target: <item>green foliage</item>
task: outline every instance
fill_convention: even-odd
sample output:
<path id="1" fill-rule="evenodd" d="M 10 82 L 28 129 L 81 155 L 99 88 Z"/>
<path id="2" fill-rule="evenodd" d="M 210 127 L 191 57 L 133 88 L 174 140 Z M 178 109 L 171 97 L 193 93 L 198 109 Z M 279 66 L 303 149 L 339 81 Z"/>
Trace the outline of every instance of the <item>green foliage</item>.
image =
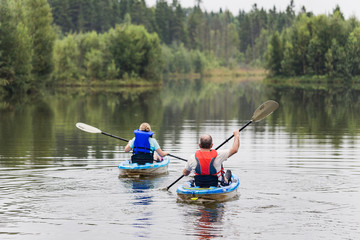
<path id="1" fill-rule="evenodd" d="M 24 23 L 24 10 L 19 1 L 12 0 L 10 1 L 0 1 L 0 46 L 0 78 L 3 82 L 2 86 L 10 92 L 22 92 L 27 90 L 27 85 L 29 81 L 32 67 L 31 63 L 32 53 L 33 55 L 31 44 L 33 43 L 27 27 Z"/>
<path id="2" fill-rule="evenodd" d="M 356 27 L 350 34 L 347 40 L 346 46 L 345 51 L 346 49 L 346 53 L 348 65 L 348 71 L 351 76 L 358 75 L 359 75 L 360 71 L 360 27 Z"/>
<path id="3" fill-rule="evenodd" d="M 174 51 L 174 64 L 176 67 L 176 72 L 183 73 L 190 73 L 192 70 L 192 64 L 190 52 L 182 45 Z"/>
<path id="4" fill-rule="evenodd" d="M 101 51 L 96 49 L 91 49 L 90 51 L 86 53 L 85 58 L 84 64 L 86 68 L 87 77 L 93 79 L 97 79 L 102 78 L 103 74 L 103 56 Z"/>
<path id="5" fill-rule="evenodd" d="M 55 80 L 80 80 L 88 78 L 101 80 L 108 79 L 118 79 L 127 76 L 135 78 L 141 77 L 149 81 L 158 82 L 161 78 L 161 73 L 162 67 L 160 41 L 156 34 L 149 34 L 143 26 L 137 26 L 129 24 L 124 25 L 119 25 L 103 34 L 98 34 L 94 31 L 82 34 L 71 34 L 62 40 L 57 41 L 55 47 Z"/>
<path id="6" fill-rule="evenodd" d="M 46 81 L 53 70 L 53 47 L 56 36 L 54 31 L 51 25 L 53 21 L 50 7 L 47 0 L 25 0 L 24 4 L 26 8 L 26 24 L 28 27 L 30 36 L 32 36 L 32 49 L 34 53 L 32 56 L 32 70 L 34 82 L 37 84 L 42 84 Z"/>
<path id="7" fill-rule="evenodd" d="M 46 0 L 28 0 L 24 1 L 18 0 L 10 0 L 8 1 L 0 1 L 0 43 L 0 78 L 5 79 L 7 83 L 5 87 L 8 92 L 24 92 L 32 88 L 36 88 L 44 84 L 53 70 L 53 44 L 55 39 L 55 35 L 51 25 L 52 21 L 51 10 Z"/>
<path id="8" fill-rule="evenodd" d="M 222 66 L 234 68 L 238 65 L 266 66 L 271 75 L 326 75 L 334 77 L 347 77 L 360 75 L 360 50 L 359 23 L 355 18 L 345 19 L 337 5 L 332 14 L 315 16 L 304 8 L 297 16 L 294 10 L 294 1 L 290 1 L 285 11 L 278 11 L 275 7 L 267 11 L 254 4 L 250 12 L 240 11 L 236 17 L 229 10 L 209 13 L 201 8 L 199 2 L 192 8 L 183 8 L 177 0 L 170 2 L 163 0 L 156 1 L 155 7 L 147 8 L 145 0 L 108 0 L 104 1 L 88 0 L 9 0 L 0 2 L 0 71 L 1 87 L 11 92 L 24 91 L 44 85 L 52 74 L 55 81 L 74 81 L 88 79 L 100 80 L 126 78 L 142 78 L 150 82 L 160 82 L 162 73 L 202 73 L 207 68 Z M 57 34 L 58 38 L 54 43 Z"/>
<path id="9" fill-rule="evenodd" d="M 282 48 L 280 40 L 279 32 L 275 32 L 272 36 L 269 43 L 268 47 L 267 58 L 267 67 L 272 75 L 276 75 L 280 74 L 281 70 L 281 63 L 283 58 L 282 51 L 283 53 Z M 288 45 L 285 47 L 289 48 Z"/>
<path id="10" fill-rule="evenodd" d="M 276 70 L 275 70 L 271 73 L 274 75 L 278 75 L 282 72 L 284 72 L 291 76 L 295 76 L 297 68 L 295 67 L 297 66 L 294 62 L 294 56 L 293 58 L 295 51 L 293 45 L 289 41 L 285 41 L 285 42 L 283 50 L 283 59 L 281 59 L 281 55 L 279 54 L 277 55 L 278 59 L 278 60 L 271 60 L 269 59 L 270 62 L 275 61 L 276 65 L 275 63 L 273 66 Z M 279 59 L 281 63 L 279 66 L 278 64 Z"/>
<path id="11" fill-rule="evenodd" d="M 56 40 L 54 48 L 54 61 L 55 65 L 54 76 L 56 80 L 65 80 L 69 81 L 79 79 L 80 75 L 79 68 L 79 61 L 80 53 L 79 48 L 74 35 L 69 35 L 62 40 Z"/>
<path id="12" fill-rule="evenodd" d="M 169 47 L 165 45 L 162 46 L 162 56 L 164 64 L 163 71 L 165 73 L 178 73 L 182 74 L 193 73 L 197 73 L 202 74 L 206 68 L 211 68 L 218 67 L 219 64 L 212 52 L 205 54 L 199 50 L 189 50 L 185 48 L 183 44 L 178 45 L 173 45 Z"/>
<path id="13" fill-rule="evenodd" d="M 33 53 L 32 48 L 33 45 L 31 36 L 29 35 L 28 28 L 22 23 L 18 23 L 16 29 L 16 36 L 15 40 L 17 44 L 13 50 L 14 56 L 12 64 L 14 71 L 16 75 L 15 80 L 15 88 L 22 89 L 26 90 L 27 86 L 26 86 L 29 82 L 31 74 L 31 71 L 34 67 L 31 60 L 35 53 Z"/>
<path id="14" fill-rule="evenodd" d="M 74 41 L 76 41 L 77 46 L 79 51 L 79 57 L 78 61 L 79 67 L 79 73 L 82 75 L 86 76 L 86 72 L 88 72 L 88 67 L 85 62 L 86 61 L 86 56 L 91 52 L 95 50 L 101 52 L 101 55 L 98 54 L 99 57 L 105 66 L 107 62 L 104 60 L 108 58 L 106 54 L 107 53 L 104 40 L 101 36 L 94 31 L 73 35 L 75 36 Z M 98 68 L 98 70 L 102 71 L 104 69 L 102 68 Z M 103 73 L 99 73 L 100 76 Z"/>
<path id="15" fill-rule="evenodd" d="M 326 61 L 325 59 L 325 64 L 327 75 L 332 76 L 330 77 L 337 76 L 345 76 L 349 75 L 347 73 L 348 69 L 346 55 L 344 47 L 339 45 L 335 38 L 334 40 L 333 38 L 332 44 L 328 51 L 325 55 Z"/>
<path id="16" fill-rule="evenodd" d="M 275 7 L 268 11 L 258 8 L 255 3 L 250 12 L 240 11 L 238 16 L 234 16 L 229 10 L 221 11 L 217 13 L 204 11 L 200 8 L 200 4 L 196 4 L 193 8 L 183 9 L 179 1 L 175 0 L 170 3 L 164 0 L 156 1 L 155 7 L 151 8 L 146 7 L 145 0 L 109 0 L 105 1 L 61 0 L 48 0 L 53 9 L 54 21 L 65 33 L 72 32 L 87 32 L 94 30 L 99 33 L 111 32 L 114 25 L 119 24 L 131 25 L 129 24 L 143 25 L 149 33 L 156 32 L 162 44 L 182 46 L 188 51 L 200 50 L 202 55 L 210 55 L 215 58 L 216 65 L 235 67 L 240 64 L 262 65 L 269 38 L 274 31 L 280 31 L 284 28 L 290 26 L 296 17 L 294 11 L 294 3 L 291 1 L 285 12 L 277 11 Z M 160 65 L 156 62 L 151 62 L 152 66 L 150 71 L 140 70 L 141 66 L 134 66 L 144 54 L 140 52 L 132 56 L 126 56 L 132 58 L 129 64 L 119 57 L 111 56 L 119 69 L 119 78 L 125 73 L 133 73 L 139 76 L 146 75 L 158 78 L 152 69 Z M 165 67 L 164 72 L 190 72 L 194 71 L 193 67 L 186 64 L 188 58 L 181 48 L 177 53 L 183 66 L 174 68 L 169 66 Z M 105 65 L 109 65 L 108 57 L 104 57 Z M 151 55 L 155 56 L 161 53 L 158 50 Z M 124 36 L 124 42 L 131 44 Z M 163 57 L 165 64 L 169 59 Z M 81 65 L 84 71 L 85 66 Z M 179 61 L 174 59 L 169 61 Z"/>
<path id="17" fill-rule="evenodd" d="M 51 7 L 53 9 L 54 23 L 60 26 L 63 32 L 67 33 L 72 32 L 85 32 L 89 31 L 94 30 L 98 32 L 104 32 L 113 27 L 115 23 L 118 23 L 122 20 L 118 17 L 121 15 L 119 1 L 115 0 L 98 1 L 94 0 L 89 0 L 85 1 L 81 0 L 48 0 Z M 124 2 L 123 0 L 120 2 Z"/>
<path id="18" fill-rule="evenodd" d="M 114 60 L 112 60 L 112 61 L 108 66 L 106 72 L 106 78 L 112 80 L 112 79 L 116 79 L 119 73 L 119 68 L 117 68 Z"/>
<path id="19" fill-rule="evenodd" d="M 203 73 L 204 69 L 204 57 L 199 50 L 198 50 L 191 52 L 191 57 L 193 61 L 194 71 L 196 73 Z"/>
<path id="20" fill-rule="evenodd" d="M 163 41 L 164 43 L 169 44 L 172 42 L 171 30 L 172 20 L 174 19 L 172 15 L 173 15 L 173 12 L 171 8 L 165 0 L 159 0 L 157 1 L 156 2 L 155 15 L 155 19 L 156 25 L 160 28 L 158 28 L 157 32 L 159 36 Z"/>
<path id="21" fill-rule="evenodd" d="M 120 70 L 120 77 L 125 73 L 134 73 L 143 78 L 153 81 L 159 81 L 161 78 L 160 73 L 161 67 L 161 63 L 160 59 L 161 55 L 160 41 L 157 35 L 148 33 L 143 26 L 127 25 L 119 25 L 105 34 L 106 43 L 108 48 L 111 53 L 116 65 Z"/>
<path id="22" fill-rule="evenodd" d="M 272 75 L 277 75 L 281 74 L 289 76 L 302 75 L 323 75 L 333 77 L 345 77 L 346 79 L 360 74 L 359 67 L 360 60 L 358 56 L 360 52 L 358 23 L 352 19 L 346 21 L 338 7 L 331 16 L 321 15 L 315 16 L 304 14 L 299 15 L 293 25 L 287 29 L 283 30 L 282 35 L 283 48 L 276 49 L 277 36 L 273 35 L 267 50 L 267 67 Z M 283 52 L 282 55 L 276 52 Z M 281 64 L 279 67 L 279 57 Z"/>
<path id="23" fill-rule="evenodd" d="M 234 16 L 229 10 L 209 13 L 201 9 L 198 3 L 192 8 L 183 9 L 179 1 L 175 0 L 171 2 L 163 0 L 156 1 L 155 7 L 147 8 L 145 0 L 109 0 L 105 1 L 61 0 L 48 0 L 53 9 L 54 21 L 65 33 L 74 32 L 87 32 L 93 30 L 103 34 L 117 24 L 128 24 L 143 25 L 149 33 L 157 32 L 161 43 L 168 45 L 174 44 L 178 45 L 182 44 L 189 50 L 199 50 L 205 54 L 211 52 L 223 66 L 229 66 L 230 62 L 232 67 L 243 63 L 260 65 L 264 60 L 264 56 L 269 36 L 275 31 L 279 31 L 291 25 L 295 18 L 294 5 L 292 1 L 284 12 L 278 11 L 274 8 L 268 11 L 254 5 L 250 12 L 240 11 L 238 16 Z"/>

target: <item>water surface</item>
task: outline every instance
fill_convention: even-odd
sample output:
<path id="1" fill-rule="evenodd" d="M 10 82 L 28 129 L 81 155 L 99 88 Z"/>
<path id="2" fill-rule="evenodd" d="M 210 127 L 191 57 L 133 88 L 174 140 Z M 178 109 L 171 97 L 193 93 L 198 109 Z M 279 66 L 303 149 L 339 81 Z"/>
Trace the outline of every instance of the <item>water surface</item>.
<path id="1" fill-rule="evenodd" d="M 163 88 L 70 90 L 51 92 L 35 97 L 2 101 L 0 116 L 0 239 L 117 239 L 153 238 L 166 239 L 355 239 L 360 239 L 360 152 L 359 91 L 355 89 L 332 87 L 293 87 L 270 85 L 259 82 L 225 83 L 207 83 L 200 80 L 168 81 Z M 150 123 L 163 150 L 168 150 L 174 155 L 186 158 L 196 150 L 199 136 L 204 133 L 211 133 L 216 147 L 231 135 L 233 130 L 241 127 L 247 123 L 257 106 L 270 98 L 280 103 L 279 109 L 261 122 L 249 125 L 240 135 L 240 151 L 225 163 L 225 168 L 230 169 L 241 178 L 238 197 L 229 202 L 208 204 L 188 204 L 177 201 L 176 187 L 187 179 L 182 180 L 168 191 L 160 190 L 179 178 L 185 163 L 172 158 L 168 174 L 159 177 L 139 179 L 119 178 L 117 166 L 119 162 L 130 157 L 123 150 L 126 143 L 106 136 L 82 132 L 75 127 L 75 122 L 84 122 L 97 127 L 104 131 L 128 139 L 134 137 L 132 132 L 143 120 Z M 231 142 L 222 149 L 231 147 Z"/>

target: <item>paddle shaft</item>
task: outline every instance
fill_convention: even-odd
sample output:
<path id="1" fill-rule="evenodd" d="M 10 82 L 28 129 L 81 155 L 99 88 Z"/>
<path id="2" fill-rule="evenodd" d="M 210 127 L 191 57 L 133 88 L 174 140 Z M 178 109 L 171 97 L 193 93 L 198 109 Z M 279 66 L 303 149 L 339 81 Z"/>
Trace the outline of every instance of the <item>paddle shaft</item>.
<path id="1" fill-rule="evenodd" d="M 123 141 L 129 142 L 129 140 L 116 136 L 102 131 L 101 134 L 112 137 L 118 139 L 119 139 Z"/>
<path id="2" fill-rule="evenodd" d="M 167 189 L 168 191 L 170 187 L 171 187 L 185 176 L 186 175 L 181 175 L 179 178 L 167 187 Z"/>
<path id="3" fill-rule="evenodd" d="M 233 135 L 232 135 L 216 148 L 214 149 L 217 150 L 221 147 L 231 139 L 235 136 Z M 242 131 L 242 130 L 253 122 L 251 119 L 250 121 L 241 128 L 240 127 L 239 132 Z"/>
<path id="4" fill-rule="evenodd" d="M 175 156 L 171 154 L 169 154 L 167 155 L 178 159 L 183 161 L 187 162 L 187 160 L 180 157 Z"/>

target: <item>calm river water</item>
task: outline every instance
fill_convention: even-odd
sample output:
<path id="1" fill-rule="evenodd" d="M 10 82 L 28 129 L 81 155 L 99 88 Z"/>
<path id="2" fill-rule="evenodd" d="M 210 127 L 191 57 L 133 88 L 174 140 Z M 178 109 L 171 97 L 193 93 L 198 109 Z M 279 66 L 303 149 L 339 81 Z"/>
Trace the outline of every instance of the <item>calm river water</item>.
<path id="1" fill-rule="evenodd" d="M 163 88 L 95 89 L 65 89 L 33 97 L 4 100 L 0 104 L 0 239 L 40 240 L 85 239 L 235 239 L 360 239 L 360 107 L 359 90 L 336 86 L 295 86 L 271 85 L 260 82 L 206 83 L 199 80 L 167 81 Z M 83 122 L 97 127 L 106 132 L 128 139 L 133 138 L 133 132 L 143 120 L 149 122 L 161 147 L 177 156 L 186 158 L 196 150 L 199 136 L 205 133 L 211 133 L 215 147 L 231 136 L 232 131 L 245 125 L 257 107 L 270 98 L 280 103 L 280 108 L 267 118 L 244 129 L 240 137 L 241 144 L 239 152 L 225 163 L 225 167 L 240 177 L 239 197 L 227 202 L 208 204 L 186 204 L 177 200 L 176 187 L 188 178 L 184 178 L 167 191 L 161 190 L 180 177 L 185 162 L 172 158 L 169 168 L 169 173 L 160 177 L 139 179 L 118 178 L 117 164 L 131 156 L 123 150 L 126 143 L 106 136 L 82 132 L 75 127 L 75 122 Z M 231 147 L 232 140 L 221 148 Z"/>

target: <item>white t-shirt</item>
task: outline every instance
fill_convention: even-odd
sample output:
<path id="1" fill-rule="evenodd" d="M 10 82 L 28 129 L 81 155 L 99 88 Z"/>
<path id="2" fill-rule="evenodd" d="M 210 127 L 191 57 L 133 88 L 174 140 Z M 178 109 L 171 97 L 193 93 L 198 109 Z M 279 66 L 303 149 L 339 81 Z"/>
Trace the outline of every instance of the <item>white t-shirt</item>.
<path id="1" fill-rule="evenodd" d="M 218 172 L 221 170 L 221 166 L 223 162 L 227 160 L 230 152 L 229 148 L 228 150 L 217 150 L 217 156 L 215 159 L 213 164 L 217 172 Z M 195 154 L 194 154 L 192 155 L 191 155 L 187 162 L 185 166 L 185 168 L 187 171 L 194 172 L 197 165 L 197 160 L 196 162 Z"/>

